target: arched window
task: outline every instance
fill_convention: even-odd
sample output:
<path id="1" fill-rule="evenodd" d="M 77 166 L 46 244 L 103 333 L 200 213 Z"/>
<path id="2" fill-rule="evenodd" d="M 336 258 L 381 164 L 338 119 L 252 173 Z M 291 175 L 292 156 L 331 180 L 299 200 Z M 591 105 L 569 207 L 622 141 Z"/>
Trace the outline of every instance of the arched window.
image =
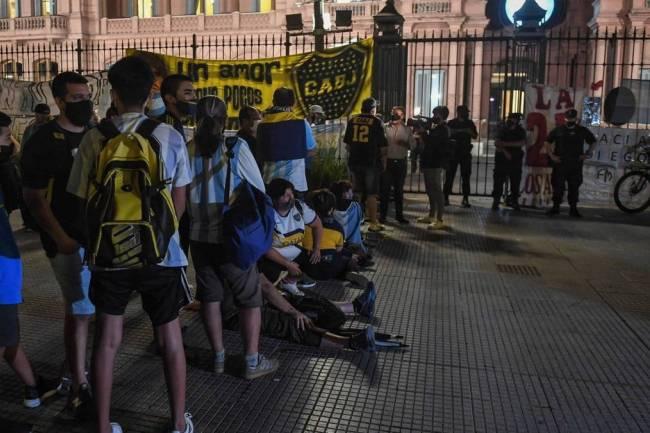
<path id="1" fill-rule="evenodd" d="M 0 78 L 11 80 L 11 79 L 16 80 L 21 79 L 23 72 L 23 67 L 22 63 L 18 62 L 14 62 L 13 59 L 0 64 Z"/>
<path id="2" fill-rule="evenodd" d="M 0 0 L 0 18 L 9 18 L 20 17 L 20 0 Z"/>
<path id="3" fill-rule="evenodd" d="M 46 59 L 35 61 L 34 66 L 34 81 L 47 81 L 51 79 L 58 74 L 59 66 L 57 62 Z"/>

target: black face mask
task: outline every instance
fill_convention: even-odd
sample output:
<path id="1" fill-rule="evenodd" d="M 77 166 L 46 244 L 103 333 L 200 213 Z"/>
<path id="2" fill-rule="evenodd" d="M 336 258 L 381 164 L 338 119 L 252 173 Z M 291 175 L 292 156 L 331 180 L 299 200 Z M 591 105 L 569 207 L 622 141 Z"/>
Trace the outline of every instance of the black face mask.
<path id="1" fill-rule="evenodd" d="M 197 105 L 196 102 L 179 101 L 175 104 L 178 110 L 182 115 L 190 117 L 195 117 L 196 113 L 196 109 Z"/>
<path id="2" fill-rule="evenodd" d="M 432 122 L 437 125 L 441 123 L 442 123 L 442 118 L 438 116 L 433 116 L 432 118 Z"/>
<path id="3" fill-rule="evenodd" d="M 93 105 L 92 101 L 88 100 L 76 102 L 73 103 L 71 102 L 65 102 L 65 116 L 69 119 L 72 124 L 79 127 L 88 125 L 92 117 L 93 113 Z"/>
<path id="4" fill-rule="evenodd" d="M 401 120 L 401 116 L 397 114 L 392 114 L 391 116 L 391 120 L 393 121 L 397 121 Z"/>
<path id="5" fill-rule="evenodd" d="M 566 121 L 566 125 L 571 128 L 576 126 L 577 122 L 574 120 L 570 121 Z"/>

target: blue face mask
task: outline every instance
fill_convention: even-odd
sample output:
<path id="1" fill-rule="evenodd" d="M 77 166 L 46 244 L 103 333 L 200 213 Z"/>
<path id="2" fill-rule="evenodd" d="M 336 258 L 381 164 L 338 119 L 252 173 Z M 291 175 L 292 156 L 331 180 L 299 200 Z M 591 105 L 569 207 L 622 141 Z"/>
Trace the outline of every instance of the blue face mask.
<path id="1" fill-rule="evenodd" d="M 148 111 L 148 115 L 152 117 L 157 117 L 162 116 L 165 112 L 166 108 L 165 107 L 164 101 L 160 93 L 161 92 L 155 92 L 151 97 L 147 107 Z"/>

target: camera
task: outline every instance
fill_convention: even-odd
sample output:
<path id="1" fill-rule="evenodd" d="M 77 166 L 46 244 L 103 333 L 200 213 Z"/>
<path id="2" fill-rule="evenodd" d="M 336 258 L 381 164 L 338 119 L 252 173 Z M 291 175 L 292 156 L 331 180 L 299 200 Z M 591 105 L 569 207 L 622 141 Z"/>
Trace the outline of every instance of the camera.
<path id="1" fill-rule="evenodd" d="M 406 123 L 409 127 L 427 130 L 431 130 L 433 123 L 433 119 L 423 116 L 414 116 L 413 118 L 409 118 Z"/>

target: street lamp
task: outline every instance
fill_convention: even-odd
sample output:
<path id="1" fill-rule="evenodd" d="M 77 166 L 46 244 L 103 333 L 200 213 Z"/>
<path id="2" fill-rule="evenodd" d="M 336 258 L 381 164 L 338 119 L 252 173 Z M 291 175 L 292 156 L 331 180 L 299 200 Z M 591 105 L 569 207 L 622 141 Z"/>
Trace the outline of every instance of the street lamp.
<path id="1" fill-rule="evenodd" d="M 540 30 L 546 15 L 546 10 L 539 6 L 535 0 L 525 0 L 525 1 L 521 8 L 513 14 L 514 23 L 517 33 L 536 33 Z"/>
<path id="2" fill-rule="evenodd" d="M 401 41 L 404 22 L 404 18 L 397 10 L 394 4 L 394 0 L 387 0 L 385 6 L 373 17 L 374 25 L 373 35 L 375 39 L 380 39 L 384 42 L 396 42 Z"/>
<path id="3" fill-rule="evenodd" d="M 325 48 L 325 35 L 332 33 L 349 32 L 352 25 L 351 12 L 347 11 L 337 11 L 336 22 L 337 29 L 333 30 L 325 28 L 324 9 L 323 0 L 308 0 L 301 3 L 313 3 L 314 28 L 312 32 L 302 32 L 302 14 L 290 14 L 286 15 L 287 33 L 287 54 L 288 56 L 289 37 L 292 36 L 310 35 L 314 37 L 315 47 L 316 51 L 323 51 Z M 290 25 L 300 21 L 300 25 Z M 339 12 L 342 12 L 339 17 Z M 295 32 L 297 29 L 298 33 Z"/>

